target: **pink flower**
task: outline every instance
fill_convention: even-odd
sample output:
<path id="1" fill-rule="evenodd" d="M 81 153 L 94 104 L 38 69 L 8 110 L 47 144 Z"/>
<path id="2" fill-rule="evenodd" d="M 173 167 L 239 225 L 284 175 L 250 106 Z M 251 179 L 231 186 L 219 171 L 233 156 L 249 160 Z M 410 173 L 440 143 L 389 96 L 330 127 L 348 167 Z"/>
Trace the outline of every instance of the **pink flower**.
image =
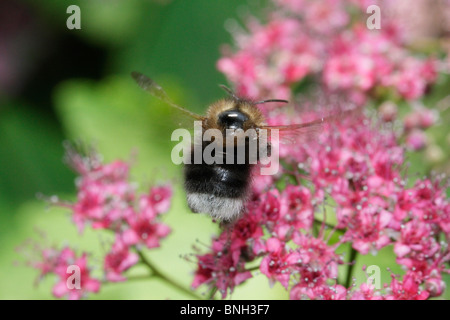
<path id="1" fill-rule="evenodd" d="M 384 210 L 379 210 L 374 206 L 367 206 L 369 207 L 364 207 L 359 210 L 352 221 L 350 226 L 345 235 L 345 237 L 353 240 L 353 248 L 363 254 L 366 254 L 370 251 L 380 250 L 391 242 L 389 236 L 385 234 L 385 229 L 389 224 L 392 218 L 392 214 Z"/>
<path id="2" fill-rule="evenodd" d="M 301 16 L 305 19 L 305 23 L 308 29 L 318 33 L 322 33 L 326 34 L 333 33 L 340 28 L 344 27 L 350 20 L 349 14 L 344 10 L 343 6 L 345 2 L 340 0 L 329 0 L 320 2 L 309 0 L 276 0 L 275 2 L 289 11 Z M 327 20 L 327 24 L 323 22 Z"/>
<path id="3" fill-rule="evenodd" d="M 105 256 L 104 264 L 104 268 L 106 273 L 106 279 L 111 282 L 124 281 L 127 279 L 121 274 L 127 270 L 138 262 L 139 258 L 137 254 L 130 252 L 129 247 L 124 244 L 123 240 L 119 237 L 117 237 L 115 242 L 112 247 L 110 252 Z"/>
<path id="4" fill-rule="evenodd" d="M 416 193 L 415 189 L 403 189 L 405 190 L 400 190 L 397 194 L 395 200 L 395 208 L 393 213 L 393 217 L 399 222 L 405 219 L 408 215 L 410 211 L 415 205 L 415 193 Z M 398 229 L 398 227 L 394 226 L 393 227 L 393 228 Z"/>
<path id="5" fill-rule="evenodd" d="M 410 149 L 415 151 L 423 149 L 426 146 L 427 142 L 427 138 L 424 132 L 416 129 L 409 133 L 406 138 L 406 146 Z"/>
<path id="6" fill-rule="evenodd" d="M 350 89 L 354 89 L 366 91 L 374 86 L 376 78 L 376 72 L 375 65 L 371 59 L 362 55 L 352 54 L 350 55 L 346 54 L 342 54 L 338 56 L 330 58 L 324 68 L 324 81 L 328 87 L 334 90 L 339 89 L 349 90 Z"/>
<path id="7" fill-rule="evenodd" d="M 241 251 L 247 247 L 240 247 L 234 248 L 228 247 L 226 239 L 213 240 L 212 253 L 201 255 L 197 255 L 198 264 L 192 284 L 193 289 L 203 284 L 208 284 L 218 289 L 222 295 L 222 299 L 226 297 L 228 292 L 232 293 L 235 287 L 246 280 L 252 277 L 251 273 L 245 269 L 245 262 L 239 258 L 242 256 L 243 251 Z"/>
<path id="8" fill-rule="evenodd" d="M 437 179 L 434 181 L 428 179 L 424 180 L 418 180 L 414 186 L 415 204 L 411 209 L 412 215 L 419 218 L 422 221 L 429 223 L 436 223 L 445 233 L 449 234 L 449 218 L 450 204 L 444 192 L 445 185 L 440 185 L 441 181 Z"/>
<path id="9" fill-rule="evenodd" d="M 52 273 L 57 265 L 59 260 L 60 252 L 54 248 L 45 248 L 40 252 L 41 256 L 40 257 L 41 259 L 37 261 L 32 262 L 31 265 L 35 268 L 41 271 L 40 277 L 42 278 L 43 277 L 50 273 Z"/>
<path id="10" fill-rule="evenodd" d="M 394 247 L 394 251 L 399 258 L 402 258 L 409 254 L 413 254 L 414 256 L 419 255 L 424 258 L 433 256 L 439 249 L 439 245 L 432 236 L 432 226 L 414 219 L 408 222 L 402 226 L 400 239 L 395 243 Z"/>
<path id="11" fill-rule="evenodd" d="M 390 293 L 386 297 L 387 300 L 424 300 L 429 297 L 429 293 L 425 290 L 421 290 L 419 287 L 420 283 L 412 273 L 408 273 L 403 277 L 403 281 L 398 281 L 393 275 L 392 281 L 390 287 Z"/>
<path id="12" fill-rule="evenodd" d="M 298 285 L 294 286 L 290 292 L 290 300 L 301 300 L 306 298 L 316 300 L 345 300 L 347 296 L 347 291 L 344 286 L 340 285 L 322 285 L 318 286 L 308 287 Z"/>
<path id="13" fill-rule="evenodd" d="M 282 244 L 279 239 L 274 238 L 269 238 L 266 242 L 266 250 L 269 254 L 262 260 L 260 267 L 260 271 L 270 279 L 273 281 L 278 281 L 287 289 L 289 285 L 289 281 L 293 270 L 295 270 L 295 266 L 301 263 L 301 258 L 299 254 L 295 252 L 286 252 L 283 242 Z"/>
<path id="14" fill-rule="evenodd" d="M 143 213 L 140 214 L 136 213 L 137 214 L 129 215 L 126 219 L 129 228 L 122 232 L 122 240 L 127 246 L 139 244 L 144 244 L 148 248 L 154 248 L 160 246 L 160 239 L 164 238 L 170 233 L 171 229 L 167 225 L 154 221 L 153 216 L 149 216 Z"/>
<path id="15" fill-rule="evenodd" d="M 395 77 L 394 76 L 392 80 L 393 84 L 398 91 L 405 99 L 410 100 L 414 100 L 420 98 L 424 93 L 427 85 L 426 81 L 422 78 L 420 78 L 419 74 L 415 72 L 416 68 L 414 67 L 410 67 L 411 69 L 402 70 L 401 72 L 397 73 Z"/>
<path id="16" fill-rule="evenodd" d="M 406 130 L 409 131 L 415 129 L 424 129 L 428 128 L 437 122 L 439 116 L 436 110 L 431 110 L 424 107 L 419 106 L 415 106 L 412 112 L 406 115 L 404 119 L 404 125 Z"/>
<path id="17" fill-rule="evenodd" d="M 391 101 L 385 101 L 379 108 L 379 112 L 383 121 L 387 122 L 391 122 L 395 120 L 397 116 L 398 110 L 398 106 L 394 103 Z"/>
<path id="18" fill-rule="evenodd" d="M 340 0 L 331 0 L 319 2 L 315 1 L 307 0 L 309 2 L 304 6 L 304 10 L 303 14 L 306 19 L 306 23 L 307 27 L 314 31 L 326 34 L 333 33 L 346 25 L 350 21 L 350 17 L 348 13 L 343 9 L 344 2 Z M 322 22 L 327 21 L 327 24 Z"/>
<path id="19" fill-rule="evenodd" d="M 81 176 L 77 182 L 78 191 L 77 202 L 70 206 L 73 211 L 73 219 L 79 230 L 81 232 L 87 222 L 91 222 L 94 228 L 115 228 L 118 221 L 122 219 L 127 210 L 128 204 L 134 200 L 134 187 L 128 183 L 129 167 L 127 163 L 120 161 L 116 161 L 110 164 L 103 164 L 98 160 L 97 155 L 93 154 L 83 157 L 73 151 L 68 151 L 68 160 Z"/>
<path id="20" fill-rule="evenodd" d="M 433 278 L 428 278 L 425 282 L 425 290 L 429 293 L 430 297 L 437 297 L 441 296 L 444 292 L 446 285 L 439 273 L 437 274 L 439 275 Z"/>
<path id="21" fill-rule="evenodd" d="M 143 196 L 140 200 L 140 204 L 141 208 L 145 208 L 152 207 L 155 211 L 158 214 L 166 212 L 169 210 L 171 204 L 172 190 L 170 186 L 159 186 L 151 188 L 149 196 Z"/>
<path id="22" fill-rule="evenodd" d="M 170 227 L 158 221 L 158 215 L 168 210 L 170 205 L 171 189 L 168 187 L 155 187 L 151 189 L 149 194 L 140 196 L 138 211 L 130 210 L 124 220 L 125 230 L 120 234 L 123 241 L 127 246 L 139 244 L 143 244 L 149 248 L 159 247 L 160 243 L 159 244 L 160 239 L 165 238 L 171 231 Z"/>
<path id="23" fill-rule="evenodd" d="M 71 300 L 77 300 L 82 298 L 89 292 L 97 293 L 100 288 L 100 281 L 91 277 L 90 275 L 90 271 L 87 266 L 87 256 L 84 252 L 81 257 L 77 258 L 72 250 L 68 248 L 64 248 L 61 252 L 58 263 L 53 272 L 59 276 L 59 281 L 53 288 L 52 292 L 55 297 L 59 298 L 66 296 Z M 76 279 L 74 284 L 74 289 L 69 286 L 70 277 L 77 274 L 68 272 L 68 266 L 75 266 L 79 268 L 79 280 L 80 288 L 76 288 Z"/>
<path id="24" fill-rule="evenodd" d="M 310 190 L 305 187 L 301 186 L 296 186 L 288 185 L 281 196 L 280 218 L 284 220 L 284 223 L 291 226 L 295 229 L 308 229 L 312 227 L 314 217 L 313 212 L 314 212 L 313 207 L 311 201 L 311 195 Z"/>
<path id="25" fill-rule="evenodd" d="M 278 220 L 280 216 L 280 207 L 281 209 L 280 196 L 279 192 L 277 189 L 273 189 L 269 191 L 262 195 L 262 198 L 260 202 L 260 209 L 262 213 L 262 216 L 269 221 L 270 221 L 274 222 Z"/>
<path id="26" fill-rule="evenodd" d="M 366 283 L 362 283 L 359 289 L 360 290 L 356 290 L 351 293 L 351 300 L 379 300 L 383 299 L 379 291 L 377 291 L 373 285 L 370 285 Z"/>
<path id="27" fill-rule="evenodd" d="M 263 235 L 263 231 L 258 220 L 258 215 L 253 213 L 254 214 L 249 214 L 245 215 L 234 224 L 232 230 L 232 234 L 233 242 L 242 242 L 237 245 L 245 245 L 249 239 L 254 240 L 259 239 Z M 231 246 L 236 246 L 232 244 Z"/>
<path id="28" fill-rule="evenodd" d="M 255 174 L 253 178 L 253 182 L 251 186 L 253 191 L 252 194 L 254 196 L 258 196 L 272 187 L 274 180 L 273 176 L 269 175 L 260 175 L 256 173 Z"/>
<path id="29" fill-rule="evenodd" d="M 338 265 L 342 263 L 342 257 L 335 252 L 342 242 L 338 242 L 332 245 L 328 245 L 323 239 L 316 238 L 309 234 L 303 234 L 298 232 L 294 234 L 293 242 L 298 245 L 301 262 L 303 265 L 300 271 L 301 276 L 300 283 L 308 286 L 311 282 L 318 284 L 323 282 L 328 279 L 336 279 L 338 272 Z"/>

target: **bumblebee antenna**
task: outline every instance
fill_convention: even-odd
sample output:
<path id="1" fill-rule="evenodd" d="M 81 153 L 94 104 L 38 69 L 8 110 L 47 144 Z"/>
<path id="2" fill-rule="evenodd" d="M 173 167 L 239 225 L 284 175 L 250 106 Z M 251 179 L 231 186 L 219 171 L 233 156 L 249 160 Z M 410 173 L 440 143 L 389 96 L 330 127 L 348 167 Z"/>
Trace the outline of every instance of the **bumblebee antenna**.
<path id="1" fill-rule="evenodd" d="M 224 85 L 220 84 L 219 86 L 225 91 L 233 98 L 236 100 L 241 101 L 244 99 L 238 97 L 233 91 Z M 289 101 L 281 99 L 265 99 L 267 100 L 263 100 L 259 101 L 253 103 L 256 104 L 261 104 L 270 102 L 274 102 L 289 103 Z"/>
<path id="2" fill-rule="evenodd" d="M 232 97 L 236 100 L 241 100 L 233 91 L 224 85 L 222 84 L 220 84 L 219 87 L 220 87 L 225 91 Z"/>
<path id="3" fill-rule="evenodd" d="M 263 100 L 255 102 L 253 103 L 258 104 L 260 104 L 270 102 L 274 102 L 289 103 L 289 101 L 288 100 L 278 99 L 266 99 L 268 100 Z"/>

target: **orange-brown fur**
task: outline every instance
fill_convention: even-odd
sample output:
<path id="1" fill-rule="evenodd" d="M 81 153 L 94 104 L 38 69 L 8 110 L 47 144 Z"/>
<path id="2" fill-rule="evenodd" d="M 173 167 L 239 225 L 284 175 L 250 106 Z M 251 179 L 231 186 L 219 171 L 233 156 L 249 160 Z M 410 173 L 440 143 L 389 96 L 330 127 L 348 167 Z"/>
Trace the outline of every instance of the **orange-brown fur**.
<path id="1" fill-rule="evenodd" d="M 208 129 L 212 128 L 221 130 L 225 129 L 216 122 L 220 114 L 225 111 L 235 109 L 240 111 L 248 115 L 249 119 L 244 125 L 244 131 L 252 128 L 255 129 L 265 124 L 264 117 L 260 110 L 255 105 L 250 102 L 244 101 L 237 101 L 230 99 L 223 99 L 214 103 L 208 108 L 204 122 L 204 129 Z"/>

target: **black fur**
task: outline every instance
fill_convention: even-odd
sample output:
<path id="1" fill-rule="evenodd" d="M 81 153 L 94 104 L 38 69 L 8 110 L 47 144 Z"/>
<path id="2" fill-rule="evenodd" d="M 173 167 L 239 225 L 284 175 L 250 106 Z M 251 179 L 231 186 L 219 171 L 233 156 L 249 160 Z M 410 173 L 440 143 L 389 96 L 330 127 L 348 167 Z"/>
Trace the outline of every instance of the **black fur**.
<path id="1" fill-rule="evenodd" d="M 209 165 L 203 162 L 200 164 L 194 164 L 194 153 L 192 149 L 191 156 L 191 164 L 186 164 L 184 169 L 185 179 L 185 188 L 188 193 L 200 193 L 211 194 L 219 197 L 234 198 L 239 198 L 245 195 L 247 191 L 250 182 L 252 165 L 247 163 L 243 164 L 226 164 L 226 159 L 223 160 L 224 164 L 211 164 Z"/>

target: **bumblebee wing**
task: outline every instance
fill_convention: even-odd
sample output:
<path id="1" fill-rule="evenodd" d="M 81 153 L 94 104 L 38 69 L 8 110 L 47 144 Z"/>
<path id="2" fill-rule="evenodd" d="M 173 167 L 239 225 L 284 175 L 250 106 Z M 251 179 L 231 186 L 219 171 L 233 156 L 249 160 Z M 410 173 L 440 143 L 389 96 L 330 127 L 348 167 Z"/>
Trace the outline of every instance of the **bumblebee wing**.
<path id="1" fill-rule="evenodd" d="M 279 139 L 280 143 L 287 144 L 292 144 L 300 141 L 305 142 L 310 141 L 323 130 L 324 119 L 320 117 L 320 119 L 310 122 L 299 124 L 286 125 L 274 126 L 264 126 L 260 128 L 270 131 L 274 130 L 278 130 L 279 134 Z"/>
<path id="2" fill-rule="evenodd" d="M 153 95 L 172 107 L 180 111 L 184 114 L 193 118 L 196 120 L 203 121 L 204 117 L 190 111 L 174 103 L 168 96 L 161 86 L 160 86 L 153 80 L 141 73 L 133 71 L 131 74 L 132 77 L 141 88 L 146 91 Z"/>
<path id="3" fill-rule="evenodd" d="M 287 144 L 302 142 L 309 142 L 315 139 L 324 129 L 326 125 L 343 119 L 355 113 L 355 110 L 348 110 L 324 117 L 320 117 L 314 120 L 308 122 L 297 124 L 284 125 L 274 126 L 262 126 L 261 129 L 272 130 L 278 130 L 279 134 L 279 139 L 280 143 Z"/>

